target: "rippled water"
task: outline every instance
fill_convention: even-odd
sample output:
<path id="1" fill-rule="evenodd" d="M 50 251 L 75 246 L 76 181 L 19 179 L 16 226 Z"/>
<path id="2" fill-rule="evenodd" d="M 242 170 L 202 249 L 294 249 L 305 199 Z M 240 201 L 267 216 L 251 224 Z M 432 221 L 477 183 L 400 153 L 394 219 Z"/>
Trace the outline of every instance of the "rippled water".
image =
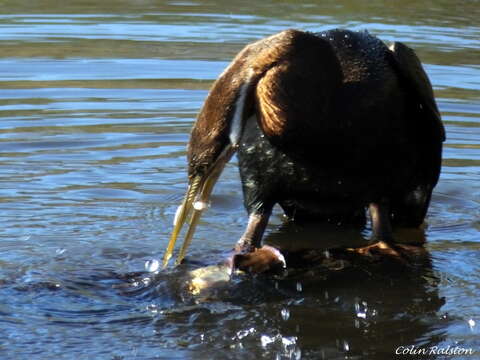
<path id="1" fill-rule="evenodd" d="M 479 1 L 429 1 L 406 4 L 386 1 L 352 2 L 265 2 L 173 1 L 3 1 L 0 5 L 0 243 L 0 357 L 5 359 L 42 358 L 114 359 L 235 358 L 388 359 L 398 346 L 460 346 L 474 349 L 480 357 L 480 91 Z M 216 189 L 211 207 L 198 230 L 187 265 L 154 274 L 144 267 L 147 261 L 160 259 L 166 245 L 174 213 L 186 187 L 185 150 L 189 130 L 213 80 L 244 44 L 289 27 L 318 31 L 334 27 L 366 29 L 385 40 L 401 40 L 416 49 L 430 75 L 447 130 L 442 177 L 434 195 L 425 232 L 430 260 L 404 268 L 383 264 L 351 264 L 340 269 L 318 268 L 281 277 L 236 278 L 207 297 L 191 296 L 186 286 L 187 270 L 219 261 L 240 235 L 246 222 L 235 161 L 228 167 Z M 271 242 L 304 240 L 313 234 L 304 229 L 284 229 L 277 213 L 266 236 Z M 326 248 L 354 236 L 368 236 L 368 229 L 359 234 L 340 229 L 316 229 L 313 237 Z"/>

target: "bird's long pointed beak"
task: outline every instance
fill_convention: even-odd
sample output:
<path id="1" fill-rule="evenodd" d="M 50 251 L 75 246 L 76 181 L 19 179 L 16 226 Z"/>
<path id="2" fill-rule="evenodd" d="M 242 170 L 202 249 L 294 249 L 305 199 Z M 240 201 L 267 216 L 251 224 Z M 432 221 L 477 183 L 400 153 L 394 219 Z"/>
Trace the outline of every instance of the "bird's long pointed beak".
<path id="1" fill-rule="evenodd" d="M 229 144 L 223 151 L 205 175 L 198 175 L 192 178 L 189 184 L 186 195 L 175 216 L 174 225 L 166 251 L 163 258 L 163 269 L 167 266 L 169 261 L 172 256 L 177 239 L 185 223 L 188 222 L 189 226 L 183 243 L 175 263 L 176 266 L 182 261 L 185 256 L 187 248 L 190 244 L 197 224 L 203 211 L 206 209 L 212 190 L 227 162 L 229 161 L 237 147 Z"/>

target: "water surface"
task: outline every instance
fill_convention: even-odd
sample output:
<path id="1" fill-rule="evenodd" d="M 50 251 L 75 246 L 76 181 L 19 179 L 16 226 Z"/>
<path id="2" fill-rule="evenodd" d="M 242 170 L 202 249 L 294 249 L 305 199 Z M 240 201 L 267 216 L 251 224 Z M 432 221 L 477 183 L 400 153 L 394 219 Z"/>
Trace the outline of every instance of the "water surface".
<path id="1" fill-rule="evenodd" d="M 480 352 L 480 210 L 480 34 L 478 1 L 432 1 L 400 3 L 387 1 L 345 2 L 244 1 L 240 4 L 217 1 L 86 1 L 3 1 L 0 7 L 0 210 L 0 357 L 7 359 L 39 358 L 118 359 L 230 358 L 379 359 L 393 358 L 397 346 L 460 346 Z M 211 207 L 200 225 L 189 255 L 190 264 L 155 274 L 144 263 L 160 258 L 168 240 L 173 215 L 186 187 L 185 149 L 189 130 L 212 82 L 244 44 L 290 27 L 315 31 L 338 27 L 369 31 L 387 41 L 400 40 L 417 50 L 431 79 L 447 130 L 442 176 L 435 191 L 425 231 L 429 260 L 403 268 L 381 264 L 356 264 L 337 270 L 317 269 L 284 277 L 236 278 L 208 299 L 189 294 L 185 285 L 188 270 L 218 261 L 240 236 L 246 222 L 235 160 L 229 165 L 216 188 Z M 369 230 L 326 229 L 283 228 L 280 214 L 274 215 L 266 238 L 272 242 L 297 242 L 313 237 L 326 247 L 353 237 L 368 237 Z"/>

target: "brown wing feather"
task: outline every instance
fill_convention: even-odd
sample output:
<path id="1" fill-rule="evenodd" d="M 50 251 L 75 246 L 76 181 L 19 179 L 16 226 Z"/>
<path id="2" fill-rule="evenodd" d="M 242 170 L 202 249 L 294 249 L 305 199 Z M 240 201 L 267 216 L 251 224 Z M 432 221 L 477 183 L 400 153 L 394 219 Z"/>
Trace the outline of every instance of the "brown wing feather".
<path id="1" fill-rule="evenodd" d="M 244 99 L 242 119 L 254 114 L 256 100 L 258 108 L 256 112 L 266 116 L 260 116 L 260 125 L 265 133 L 272 136 L 281 135 L 302 127 L 292 123 L 290 119 L 305 119 L 305 126 L 312 117 L 318 118 L 318 99 L 328 97 L 322 89 L 326 88 L 322 81 L 330 80 L 332 74 L 341 74 L 338 62 L 328 42 L 311 33 L 294 30 L 287 30 L 246 46 L 235 58 L 213 85 L 193 128 L 188 149 L 189 172 L 190 178 L 205 173 L 228 146 L 232 145 L 229 138 L 233 120 L 241 93 L 246 90 L 247 95 Z M 311 86 L 297 86 L 308 82 L 317 85 L 318 91 L 313 91 Z M 337 67 L 339 72 L 333 71 Z"/>
<path id="2" fill-rule="evenodd" d="M 342 71 L 337 58 L 330 44 L 325 40 L 313 34 L 305 33 L 303 37 L 297 38 L 295 43 L 291 45 L 290 52 L 276 62 L 264 75 L 259 81 L 256 90 L 257 112 L 259 123 L 264 133 L 273 141 L 278 141 L 283 147 L 294 146 L 298 147 L 298 142 L 312 138 L 311 133 L 319 133 L 326 120 L 325 114 L 335 90 L 341 86 L 342 80 Z"/>

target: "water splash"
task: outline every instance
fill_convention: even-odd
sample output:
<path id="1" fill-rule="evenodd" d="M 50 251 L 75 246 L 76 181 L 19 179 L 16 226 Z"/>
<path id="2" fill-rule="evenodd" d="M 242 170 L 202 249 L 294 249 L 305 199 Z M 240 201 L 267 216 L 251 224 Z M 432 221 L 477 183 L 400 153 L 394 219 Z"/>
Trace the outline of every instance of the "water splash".
<path id="1" fill-rule="evenodd" d="M 366 319 L 367 317 L 368 307 L 368 303 L 365 301 L 359 302 L 361 301 L 357 300 L 354 305 L 356 316 L 359 318 Z"/>
<path id="2" fill-rule="evenodd" d="M 154 304 L 149 304 L 146 306 L 146 310 L 151 313 L 153 314 L 157 314 L 159 311 L 158 306 Z"/>
<path id="3" fill-rule="evenodd" d="M 150 272 L 154 273 L 158 271 L 160 267 L 160 262 L 156 259 L 150 259 L 152 260 L 147 260 L 145 263 L 145 269 L 149 272 Z"/>
<path id="4" fill-rule="evenodd" d="M 196 210 L 200 211 L 204 210 L 208 208 L 208 203 L 203 201 L 195 201 L 193 204 L 193 208 Z"/>
<path id="5" fill-rule="evenodd" d="M 272 336 L 267 335 L 263 334 L 260 339 L 262 346 L 265 350 L 275 350 L 275 359 L 291 359 L 300 360 L 302 355 L 301 350 L 297 344 L 298 337 L 294 336 L 283 336 L 279 334 Z"/>
<path id="6" fill-rule="evenodd" d="M 250 335 L 252 335 L 256 333 L 256 329 L 252 327 L 248 329 L 239 330 L 232 338 L 232 340 L 236 341 L 237 340 L 241 340 L 246 337 Z"/>
<path id="7" fill-rule="evenodd" d="M 276 339 L 277 338 L 266 335 L 261 335 L 260 341 L 263 348 L 265 348 L 269 345 L 275 342 Z"/>
<path id="8" fill-rule="evenodd" d="M 361 318 L 366 319 L 367 315 L 366 312 L 357 312 L 357 317 Z"/>

